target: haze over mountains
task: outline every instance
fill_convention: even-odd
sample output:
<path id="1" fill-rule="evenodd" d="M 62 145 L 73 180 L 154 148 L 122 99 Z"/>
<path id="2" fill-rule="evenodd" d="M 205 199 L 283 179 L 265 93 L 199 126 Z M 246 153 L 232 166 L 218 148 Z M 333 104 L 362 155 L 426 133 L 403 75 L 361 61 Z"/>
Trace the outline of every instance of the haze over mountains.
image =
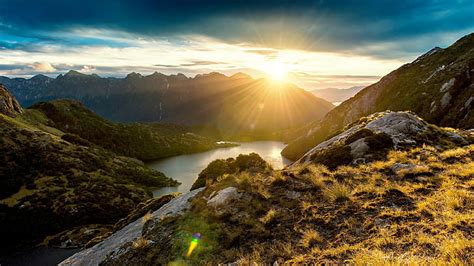
<path id="1" fill-rule="evenodd" d="M 50 78 L 40 74 L 29 79 L 0 77 L 0 82 L 6 85 L 18 99 L 23 106 L 28 106 L 38 102 L 61 98 L 77 99 L 98 114 L 113 121 L 128 122 L 168 122 L 187 125 L 206 125 L 214 127 L 226 135 L 250 133 L 268 135 L 285 129 L 301 126 L 322 117 L 334 107 L 331 103 L 316 97 L 309 92 L 290 84 L 277 83 L 264 79 L 254 79 L 247 75 L 239 73 L 229 77 L 219 73 L 211 73 L 189 78 L 182 74 L 168 76 L 156 72 L 147 76 L 132 72 L 124 78 L 102 78 L 94 74 L 88 75 L 74 71 L 70 71 L 64 75 L 60 75 L 56 78 Z"/>
<path id="2" fill-rule="evenodd" d="M 316 96 L 320 98 L 322 98 L 334 104 L 337 103 L 341 103 L 346 100 L 352 97 L 356 94 L 366 86 L 353 86 L 353 87 L 341 89 L 342 88 L 332 88 L 320 89 L 312 90 L 311 92 Z"/>

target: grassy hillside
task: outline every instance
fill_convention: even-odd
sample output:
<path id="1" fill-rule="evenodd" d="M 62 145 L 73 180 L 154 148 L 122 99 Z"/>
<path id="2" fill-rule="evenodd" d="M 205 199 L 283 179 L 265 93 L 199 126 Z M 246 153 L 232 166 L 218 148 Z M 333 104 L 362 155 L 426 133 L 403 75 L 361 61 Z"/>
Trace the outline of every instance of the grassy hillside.
<path id="1" fill-rule="evenodd" d="M 2 252 L 7 252 L 18 244 L 37 244 L 45 236 L 78 226 L 94 224 L 112 224 L 129 214 L 139 203 L 152 197 L 150 189 L 154 187 L 174 186 L 178 183 L 159 172 L 148 168 L 139 160 L 117 155 L 76 136 L 70 139 L 60 130 L 41 123 L 45 118 L 42 114 L 31 110 L 24 111 L 20 109 L 14 111 L 13 105 L 8 112 L 0 112 L 0 186 L 0 244 Z M 10 103 L 13 99 L 4 88 L 0 87 L 3 97 Z"/>
<path id="2" fill-rule="evenodd" d="M 190 133 L 187 127 L 168 124 L 120 124 L 111 122 L 97 115 L 93 112 L 85 107 L 79 102 L 72 100 L 52 100 L 54 101 L 38 103 L 25 111 L 36 119 L 47 125 L 68 133 L 68 135 L 63 137 L 72 140 L 76 138 L 78 142 L 80 138 L 114 152 L 120 155 L 132 157 L 147 161 L 180 154 L 204 151 L 219 147 L 213 140 Z"/>
<path id="3" fill-rule="evenodd" d="M 430 146 L 424 146 L 402 151 L 391 151 L 386 159 L 358 166 L 343 166 L 332 172 L 320 164 L 300 165 L 283 171 L 239 172 L 224 175 L 207 185 L 206 189 L 193 200 L 191 209 L 181 216 L 167 218 L 158 222 L 152 222 L 145 227 L 141 238 L 133 243 L 124 243 L 122 248 L 128 251 L 107 258 L 104 265 L 130 264 L 151 265 L 156 263 L 211 264 L 237 262 L 245 264 L 254 263 L 332 263 L 417 265 L 422 264 L 440 264 L 467 265 L 473 262 L 473 207 L 474 145 L 442 150 Z M 225 188 L 235 187 L 237 192 L 220 206 L 211 205 L 208 200 Z M 194 232 L 200 232 L 202 237 L 197 248 L 190 257 L 184 257 L 191 237 Z"/>
<path id="4" fill-rule="evenodd" d="M 384 77 L 378 82 L 362 90 L 354 97 L 342 103 L 327 114 L 324 118 L 293 132 L 293 141 L 281 152 L 285 157 L 295 160 L 300 158 L 304 153 L 329 137 L 335 135 L 347 125 L 363 117 L 373 113 L 387 110 L 398 111 L 411 110 L 427 121 L 436 125 L 463 128 L 474 128 L 474 115 L 473 111 L 474 97 L 474 33 L 464 37 L 446 49 L 437 48 L 420 57 L 412 63 L 403 66 Z"/>

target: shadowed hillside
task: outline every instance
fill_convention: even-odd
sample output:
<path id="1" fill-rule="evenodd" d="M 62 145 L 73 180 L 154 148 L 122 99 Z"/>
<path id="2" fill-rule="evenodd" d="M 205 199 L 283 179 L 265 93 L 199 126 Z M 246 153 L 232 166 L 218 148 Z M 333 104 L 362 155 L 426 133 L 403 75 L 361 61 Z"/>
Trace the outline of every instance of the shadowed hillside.
<path id="1" fill-rule="evenodd" d="M 75 71 L 71 71 L 54 79 L 39 75 L 29 79 L 11 79 L 0 76 L 0 81 L 9 87 L 22 105 L 27 106 L 42 101 L 61 98 L 69 98 L 79 100 L 96 113 L 110 120 L 125 122 L 168 122 L 189 125 L 207 125 L 215 128 L 224 136 L 237 136 L 244 134 L 274 138 L 274 133 L 289 128 L 300 126 L 322 117 L 333 107 L 331 103 L 316 97 L 309 92 L 290 84 L 278 83 L 263 79 L 256 80 L 244 74 L 237 74 L 229 77 L 219 73 L 202 74 L 190 79 L 182 74 L 168 76 L 158 73 L 146 76 L 131 72 L 126 78 L 102 78 L 96 75 L 87 75 Z"/>
<path id="2" fill-rule="evenodd" d="M 204 151 L 226 145 L 217 145 L 215 141 L 192 133 L 188 127 L 169 124 L 142 124 L 138 123 L 128 124 L 120 124 L 111 122 L 97 115 L 88 109 L 79 102 L 71 100 L 54 100 L 49 102 L 42 102 L 34 105 L 28 109 L 26 111 L 37 118 L 41 119 L 44 124 L 58 129 L 68 134 L 62 138 L 71 141 L 83 139 L 121 155 L 132 157 L 147 161 L 176 155 Z"/>
<path id="3" fill-rule="evenodd" d="M 127 157 L 119 156 L 98 146 L 93 145 L 80 137 L 66 134 L 58 129 L 42 123 L 45 118 L 30 110 L 23 110 L 5 88 L 0 84 L 0 228 L 2 253 L 19 244 L 38 244 L 45 236 L 78 226 L 84 226 L 92 224 L 112 224 L 129 214 L 140 202 L 151 198 L 150 188 L 178 185 L 177 182 L 167 177 L 163 173 L 147 168 L 141 161 Z M 98 231 L 94 231 L 86 237 L 92 237 Z"/>

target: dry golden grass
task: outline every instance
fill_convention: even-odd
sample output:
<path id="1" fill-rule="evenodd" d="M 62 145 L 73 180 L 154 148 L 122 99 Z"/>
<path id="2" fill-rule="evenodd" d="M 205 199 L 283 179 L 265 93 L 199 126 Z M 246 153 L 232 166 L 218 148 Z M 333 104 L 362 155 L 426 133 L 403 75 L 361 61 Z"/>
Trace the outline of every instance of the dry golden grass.
<path id="1" fill-rule="evenodd" d="M 147 212 L 143 217 L 142 220 L 143 224 L 147 223 L 148 221 L 152 220 L 153 216 L 152 216 L 151 212 Z"/>
<path id="2" fill-rule="evenodd" d="M 237 203 L 232 206 L 232 213 L 213 218 L 226 225 L 220 229 L 228 233 L 222 238 L 227 244 L 237 240 L 239 245 L 210 254 L 209 265 L 225 261 L 237 261 L 241 265 L 256 265 L 274 263 L 317 265 L 323 263 L 358 265 L 472 265 L 474 244 L 468 232 L 474 222 L 473 214 L 474 196 L 472 189 L 474 185 L 471 147 L 465 147 L 450 154 L 457 154 L 456 160 L 444 161 L 437 150 L 430 146 L 408 150 L 390 152 L 388 160 L 357 166 L 344 166 L 332 171 L 321 165 L 307 165 L 266 174 L 237 173 L 222 181 L 227 186 L 232 182 L 248 195 L 240 200 L 254 198 L 250 201 Z M 394 173 L 391 168 L 396 162 L 413 164 L 417 166 Z M 288 191 L 299 192 L 299 197 L 287 197 Z M 265 225 L 272 224 L 277 216 L 278 221 L 273 229 Z M 237 237 L 245 232 L 245 242 Z M 233 213 L 250 214 L 243 218 Z M 224 185 L 214 184 L 213 189 Z M 299 237 L 294 237 L 295 232 L 300 233 Z"/>
<path id="3" fill-rule="evenodd" d="M 365 249 L 358 252 L 352 259 L 348 261 L 350 264 L 357 265 L 389 265 L 393 266 L 404 265 L 433 265 L 434 261 L 430 258 L 415 256 L 417 255 L 405 254 L 398 255 L 391 253 L 386 253 L 379 249 L 373 249 L 369 250 Z"/>
<path id="4" fill-rule="evenodd" d="M 274 209 L 270 209 L 264 216 L 259 219 L 263 224 L 267 224 L 273 220 L 276 216 L 277 215 L 277 211 Z"/>
<path id="5" fill-rule="evenodd" d="M 351 196 L 351 192 L 350 188 L 346 185 L 338 182 L 335 182 L 335 183 L 323 189 L 323 194 L 325 198 L 331 201 L 338 201 L 349 200 Z"/>
<path id="6" fill-rule="evenodd" d="M 474 248 L 474 240 L 467 239 L 464 235 L 458 232 L 446 238 L 438 244 L 438 248 L 440 251 L 441 259 L 452 264 L 463 265 L 468 259 L 466 256 L 466 250 Z"/>
<path id="7" fill-rule="evenodd" d="M 465 156 L 469 154 L 470 153 L 469 149 L 461 148 L 455 148 L 457 149 L 453 149 L 447 150 L 441 153 L 440 156 L 443 160 L 454 158 L 460 158 Z"/>
<path id="8" fill-rule="evenodd" d="M 132 247 L 135 249 L 142 249 L 146 248 L 149 244 L 149 240 L 148 240 L 143 237 L 139 237 L 134 241 L 132 243 Z"/>
<path id="9" fill-rule="evenodd" d="M 307 248 L 312 246 L 318 243 L 320 243 L 324 240 L 322 238 L 316 230 L 312 229 L 307 229 L 302 231 L 302 236 L 299 243 L 300 243 L 300 246 Z"/>

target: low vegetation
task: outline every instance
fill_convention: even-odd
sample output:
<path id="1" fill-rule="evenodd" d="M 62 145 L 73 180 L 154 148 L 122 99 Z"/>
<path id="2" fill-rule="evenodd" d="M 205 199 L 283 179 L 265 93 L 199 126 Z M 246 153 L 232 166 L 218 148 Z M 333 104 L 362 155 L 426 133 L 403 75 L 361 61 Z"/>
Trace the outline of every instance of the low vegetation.
<path id="1" fill-rule="evenodd" d="M 150 240 L 150 246 L 144 254 L 131 251 L 117 257 L 109 257 L 103 264 L 112 265 L 125 261 L 131 264 L 150 265 L 157 263 L 211 264 L 236 262 L 244 264 L 259 263 L 324 263 L 370 265 L 390 264 L 401 265 L 431 264 L 436 265 L 468 265 L 473 263 L 474 199 L 474 145 L 441 150 L 433 146 L 424 145 L 402 151 L 390 151 L 386 159 L 356 166 L 341 166 L 332 171 L 320 164 L 299 164 L 282 171 L 263 170 L 250 172 L 244 171 L 227 172 L 207 183 L 204 191 L 193 200 L 191 209 L 181 216 L 168 218 L 143 231 L 143 237 Z M 218 207 L 208 205 L 207 200 L 226 187 L 237 187 L 238 196 Z M 199 231 L 203 237 L 195 252 L 189 258 L 183 255 L 188 246 L 191 235 Z"/>
<path id="2" fill-rule="evenodd" d="M 76 227 L 100 224 L 105 227 L 110 227 L 120 219 L 127 216 L 140 203 L 152 197 L 151 189 L 155 187 L 174 186 L 178 183 L 159 172 L 146 167 L 141 161 L 117 155 L 98 146 L 91 145 L 85 140 L 75 135 L 67 134 L 36 121 L 32 123 L 32 119 L 28 114 L 19 115 L 15 118 L 0 114 L 0 207 L 0 229 L 1 237 L 0 244 L 5 252 L 19 244 L 37 244 L 46 236 L 56 234 L 64 230 L 72 230 L 84 237 L 74 238 L 83 243 L 93 238 L 94 234 L 84 235 L 82 230 Z M 51 239 L 51 244 L 61 246 L 66 242 L 70 233 L 64 233 Z M 106 231 L 94 227 L 93 231 L 102 234 Z"/>
<path id="3" fill-rule="evenodd" d="M 38 121 L 50 127 L 55 128 L 67 133 L 62 136 L 63 139 L 72 143 L 85 146 L 90 146 L 94 144 L 123 156 L 134 157 L 146 161 L 182 154 L 203 151 L 230 144 L 217 144 L 214 140 L 191 133 L 188 127 L 168 124 L 146 124 L 142 123 L 122 124 L 111 122 L 97 115 L 79 102 L 72 100 L 54 100 L 49 102 L 44 102 L 36 104 L 26 110 L 26 114 L 32 122 Z"/>

